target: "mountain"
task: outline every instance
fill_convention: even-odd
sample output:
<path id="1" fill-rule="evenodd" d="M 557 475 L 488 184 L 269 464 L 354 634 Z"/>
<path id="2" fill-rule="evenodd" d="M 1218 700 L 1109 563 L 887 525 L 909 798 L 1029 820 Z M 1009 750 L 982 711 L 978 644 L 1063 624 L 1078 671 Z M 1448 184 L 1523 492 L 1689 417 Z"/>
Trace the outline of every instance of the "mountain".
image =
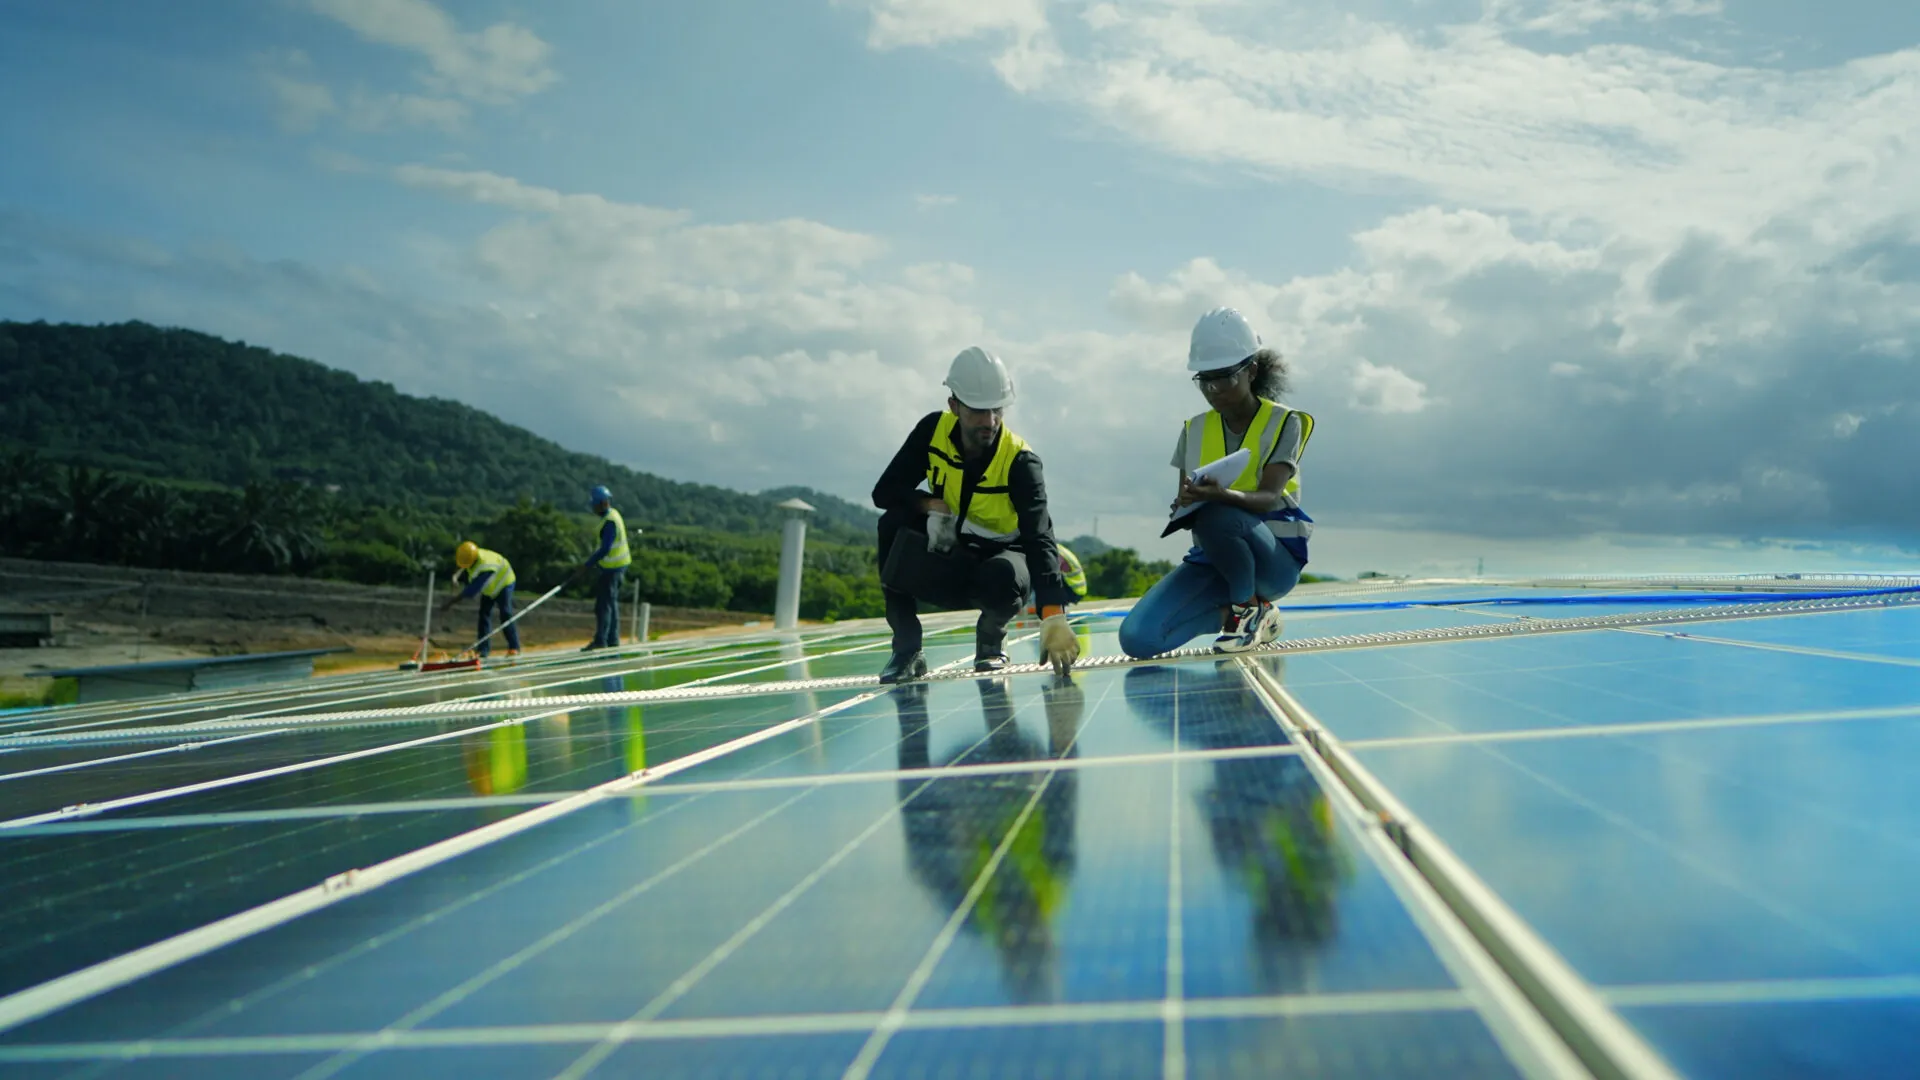
<path id="1" fill-rule="evenodd" d="M 266 479 L 298 481 L 366 500 L 422 499 L 475 508 L 508 505 L 522 495 L 575 511 L 590 483 L 609 484 L 624 515 L 636 526 L 685 525 L 732 533 L 766 533 L 778 530 L 781 516 L 773 504 L 796 493 L 817 509 L 809 529 L 823 540 L 870 545 L 877 513 L 837 497 L 802 488 L 778 488 L 756 496 L 708 485 L 671 481 L 571 450 L 477 409 L 449 400 L 411 396 L 312 361 L 191 331 L 132 322 L 97 326 L 0 321 L 0 448 L 35 450 L 49 459 L 163 479 L 237 487 Z"/>

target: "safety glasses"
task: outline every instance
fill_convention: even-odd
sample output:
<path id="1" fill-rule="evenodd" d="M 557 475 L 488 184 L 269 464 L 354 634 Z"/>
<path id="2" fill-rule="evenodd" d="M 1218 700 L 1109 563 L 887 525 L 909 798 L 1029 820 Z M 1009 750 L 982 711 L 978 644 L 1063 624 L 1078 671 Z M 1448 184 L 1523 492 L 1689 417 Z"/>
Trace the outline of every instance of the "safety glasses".
<path id="1" fill-rule="evenodd" d="M 1249 366 L 1250 361 L 1244 361 L 1229 368 L 1197 373 L 1192 376 L 1192 380 L 1196 386 L 1205 389 L 1227 383 L 1237 376 L 1240 372 Z"/>

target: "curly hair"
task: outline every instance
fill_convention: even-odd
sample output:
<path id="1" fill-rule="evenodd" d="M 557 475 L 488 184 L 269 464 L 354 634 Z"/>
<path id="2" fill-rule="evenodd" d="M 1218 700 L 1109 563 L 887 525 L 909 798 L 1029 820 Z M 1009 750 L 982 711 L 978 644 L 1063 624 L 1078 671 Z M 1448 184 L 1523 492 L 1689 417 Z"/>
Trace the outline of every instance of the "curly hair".
<path id="1" fill-rule="evenodd" d="M 1290 374 L 1282 356 L 1276 349 L 1262 348 L 1250 358 L 1256 367 L 1250 388 L 1257 397 L 1269 400 L 1278 401 L 1291 390 Z"/>

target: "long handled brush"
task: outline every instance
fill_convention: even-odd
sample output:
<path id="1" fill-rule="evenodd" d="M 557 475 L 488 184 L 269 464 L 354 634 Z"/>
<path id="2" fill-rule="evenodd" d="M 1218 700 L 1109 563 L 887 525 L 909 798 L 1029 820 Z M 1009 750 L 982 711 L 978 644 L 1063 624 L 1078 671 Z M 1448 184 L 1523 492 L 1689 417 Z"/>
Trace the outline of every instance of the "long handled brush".
<path id="1" fill-rule="evenodd" d="M 578 571 L 570 572 L 564 580 L 510 618 L 502 622 L 502 624 L 461 652 L 463 656 L 476 654 L 479 647 L 554 596 L 572 582 Z"/>

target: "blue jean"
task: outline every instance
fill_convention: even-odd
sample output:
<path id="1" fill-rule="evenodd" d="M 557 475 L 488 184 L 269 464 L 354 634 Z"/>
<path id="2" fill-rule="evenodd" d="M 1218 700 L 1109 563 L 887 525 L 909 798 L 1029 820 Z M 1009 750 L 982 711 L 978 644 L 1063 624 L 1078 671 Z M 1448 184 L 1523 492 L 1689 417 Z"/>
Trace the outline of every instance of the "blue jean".
<path id="1" fill-rule="evenodd" d="M 513 619 L 512 607 L 514 586 L 508 584 L 494 597 L 481 596 L 479 600 L 478 623 L 478 636 L 485 639 L 492 633 L 494 608 L 497 608 L 503 621 Z M 508 648 L 517 651 L 520 647 L 517 622 L 505 627 L 500 636 L 504 637 Z M 478 654 L 483 657 L 489 655 L 493 641 L 489 640 L 479 645 Z"/>
<path id="2" fill-rule="evenodd" d="M 626 567 L 610 569 L 601 569 L 594 585 L 594 597 L 596 628 L 593 643 L 598 646 L 611 647 L 619 645 L 619 594 Z"/>
<path id="3" fill-rule="evenodd" d="M 1208 563 L 1182 562 L 1152 587 L 1132 608 L 1119 629 L 1120 647 L 1130 656 L 1141 659 L 1169 651 L 1202 634 L 1220 631 L 1223 607 L 1257 597 L 1271 601 L 1286 595 L 1297 583 L 1303 567 L 1274 537 L 1260 517 L 1238 508 L 1212 503 L 1194 514 L 1193 534 Z"/>

